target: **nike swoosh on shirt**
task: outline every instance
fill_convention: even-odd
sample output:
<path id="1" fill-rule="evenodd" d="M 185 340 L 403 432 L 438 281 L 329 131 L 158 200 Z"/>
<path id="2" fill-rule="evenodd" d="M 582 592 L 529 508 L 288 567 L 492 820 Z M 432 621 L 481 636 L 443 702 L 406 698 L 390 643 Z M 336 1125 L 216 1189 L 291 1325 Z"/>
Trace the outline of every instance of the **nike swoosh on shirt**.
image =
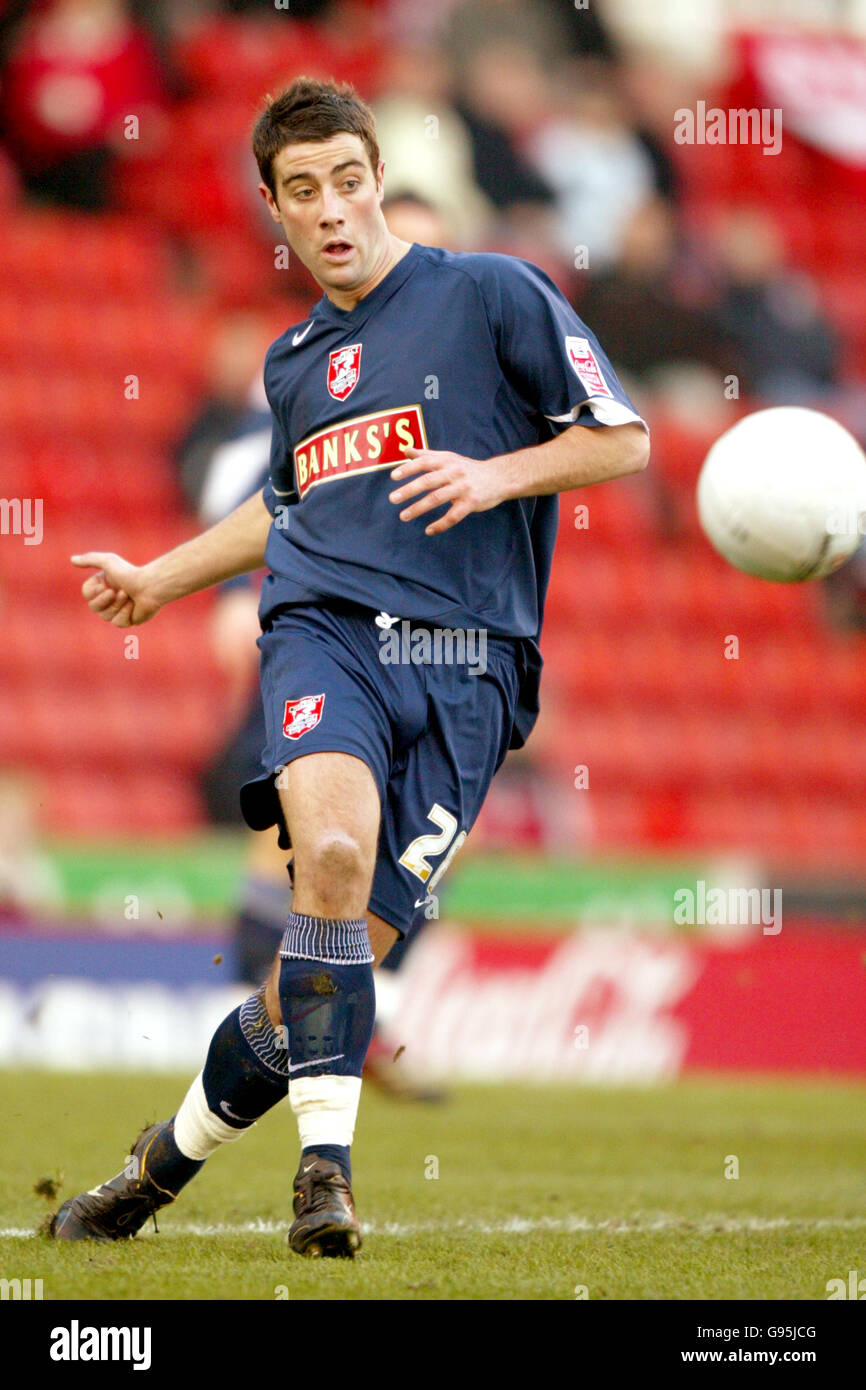
<path id="1" fill-rule="evenodd" d="M 305 1068 L 337 1060 L 345 1056 L 345 1054 L 335 1054 L 337 1055 L 314 1059 L 304 1062 L 296 1064 L 289 1064 L 288 1069 L 289 1073 Z"/>
<path id="2" fill-rule="evenodd" d="M 294 346 L 298 346 L 302 342 L 309 332 L 313 325 L 313 321 L 310 321 L 302 332 L 296 332 L 293 336 L 292 342 Z"/>

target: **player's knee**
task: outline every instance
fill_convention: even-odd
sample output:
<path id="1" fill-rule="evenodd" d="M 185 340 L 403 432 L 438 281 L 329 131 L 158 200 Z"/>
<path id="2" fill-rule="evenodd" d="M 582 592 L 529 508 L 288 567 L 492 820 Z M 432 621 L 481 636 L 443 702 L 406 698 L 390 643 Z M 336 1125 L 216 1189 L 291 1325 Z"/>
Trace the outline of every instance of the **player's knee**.
<path id="1" fill-rule="evenodd" d="M 306 864 L 296 866 L 296 873 L 304 871 L 318 899 L 332 903 L 336 915 L 343 911 L 341 904 L 348 898 L 354 898 L 365 887 L 369 869 L 363 848 L 358 838 L 349 832 L 328 830 L 316 837 L 305 856 Z"/>

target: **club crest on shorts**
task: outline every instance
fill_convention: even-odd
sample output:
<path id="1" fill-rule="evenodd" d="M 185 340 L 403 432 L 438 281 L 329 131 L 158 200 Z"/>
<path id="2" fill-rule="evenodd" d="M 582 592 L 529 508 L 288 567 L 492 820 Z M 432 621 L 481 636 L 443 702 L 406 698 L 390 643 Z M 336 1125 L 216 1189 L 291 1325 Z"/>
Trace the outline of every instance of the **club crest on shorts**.
<path id="1" fill-rule="evenodd" d="M 565 346 L 571 366 L 587 393 L 591 397 L 601 395 L 612 398 L 613 394 L 606 382 L 594 353 L 587 339 L 568 335 L 565 339 Z"/>
<path id="2" fill-rule="evenodd" d="M 359 378 L 362 344 L 355 345 L 330 352 L 327 379 L 328 390 L 332 397 L 339 401 L 344 401 L 355 387 Z"/>
<path id="3" fill-rule="evenodd" d="M 325 694 L 307 696 L 294 700 L 286 701 L 283 722 L 283 735 L 289 739 L 296 740 L 318 724 L 322 716 Z"/>

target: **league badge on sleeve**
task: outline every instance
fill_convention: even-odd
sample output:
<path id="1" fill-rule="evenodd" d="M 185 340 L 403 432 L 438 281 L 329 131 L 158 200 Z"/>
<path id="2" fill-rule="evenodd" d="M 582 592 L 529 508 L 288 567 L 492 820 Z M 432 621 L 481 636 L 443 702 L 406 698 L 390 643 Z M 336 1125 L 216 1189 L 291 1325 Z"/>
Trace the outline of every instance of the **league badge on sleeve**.
<path id="1" fill-rule="evenodd" d="M 325 694 L 320 694 L 286 701 L 283 720 L 283 736 L 295 741 L 319 723 L 322 716 Z"/>
<path id="2" fill-rule="evenodd" d="M 355 387 L 359 378 L 362 344 L 355 345 L 330 352 L 327 379 L 328 390 L 332 397 L 341 402 L 345 400 Z"/>
<path id="3" fill-rule="evenodd" d="M 600 367 L 587 339 L 568 335 L 565 339 L 565 345 L 570 364 L 589 397 L 602 396 L 613 398 L 613 393 L 606 383 Z"/>

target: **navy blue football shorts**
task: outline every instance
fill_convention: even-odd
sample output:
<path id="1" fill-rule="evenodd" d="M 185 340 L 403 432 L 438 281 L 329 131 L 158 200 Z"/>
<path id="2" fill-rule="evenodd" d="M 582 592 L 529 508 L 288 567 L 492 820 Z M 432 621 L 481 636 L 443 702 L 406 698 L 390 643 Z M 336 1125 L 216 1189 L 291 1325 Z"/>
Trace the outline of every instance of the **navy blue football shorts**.
<path id="1" fill-rule="evenodd" d="M 277 610 L 265 622 L 260 640 L 262 697 L 266 728 L 263 775 L 243 785 L 240 806 L 248 826 L 259 831 L 277 824 L 283 849 L 291 847 L 276 788 L 280 770 L 296 758 L 319 752 L 345 752 L 362 760 L 373 774 L 381 802 L 380 838 L 369 908 L 405 936 L 426 917 L 436 916 L 435 888 L 476 819 L 491 782 L 509 747 L 523 659 L 519 640 L 466 632 L 462 661 L 459 638 L 423 624 L 378 626 L 374 612 L 352 606 L 291 605 Z"/>

